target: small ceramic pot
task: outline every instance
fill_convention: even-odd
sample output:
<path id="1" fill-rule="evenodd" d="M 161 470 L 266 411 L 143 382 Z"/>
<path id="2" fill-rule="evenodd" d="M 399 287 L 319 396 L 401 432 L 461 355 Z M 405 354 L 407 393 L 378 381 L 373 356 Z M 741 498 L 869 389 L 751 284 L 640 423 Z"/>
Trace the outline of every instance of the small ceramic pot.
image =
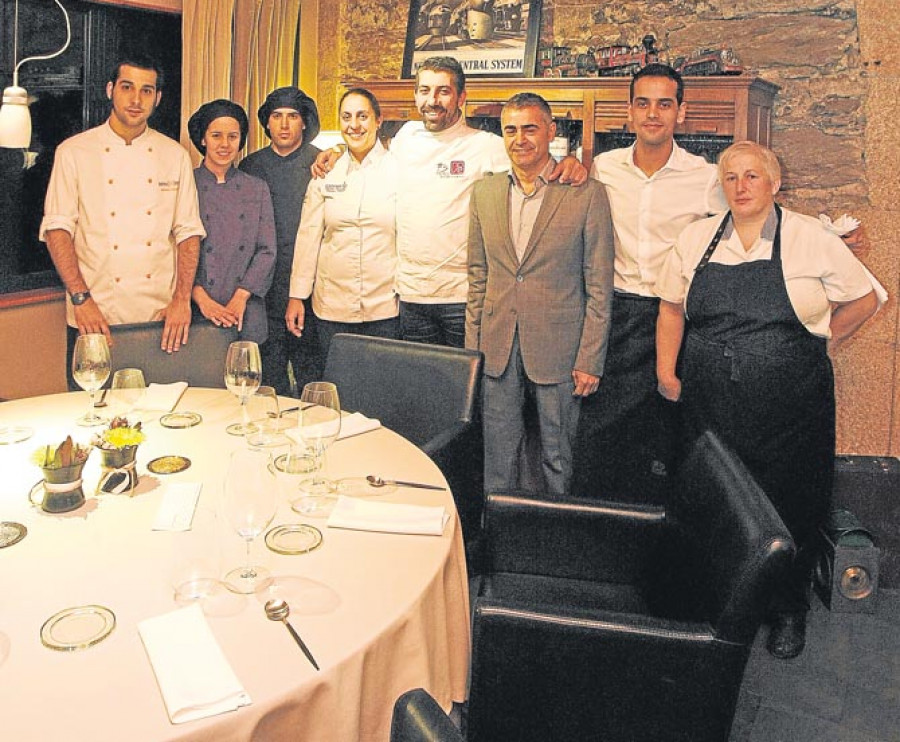
<path id="1" fill-rule="evenodd" d="M 102 473 L 98 486 L 98 491 L 110 493 L 123 493 L 131 495 L 138 482 L 139 478 L 136 472 L 136 456 L 138 445 L 114 449 L 100 449 Z"/>
<path id="2" fill-rule="evenodd" d="M 43 510 L 50 513 L 60 513 L 72 511 L 81 506 L 85 501 L 82 485 L 82 471 L 85 462 L 73 466 L 58 468 L 42 468 L 44 479 L 42 483 L 44 494 L 40 505 Z"/>

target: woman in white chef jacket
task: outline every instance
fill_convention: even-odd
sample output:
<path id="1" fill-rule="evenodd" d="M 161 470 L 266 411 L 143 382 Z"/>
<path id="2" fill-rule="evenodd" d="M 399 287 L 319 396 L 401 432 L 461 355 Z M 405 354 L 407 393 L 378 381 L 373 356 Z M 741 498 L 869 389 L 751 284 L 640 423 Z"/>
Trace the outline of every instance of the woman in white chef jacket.
<path id="1" fill-rule="evenodd" d="M 331 339 L 338 332 L 393 338 L 399 337 L 399 302 L 395 291 L 396 253 L 396 169 L 394 161 L 377 137 L 382 120 L 379 102 L 372 93 L 362 88 L 353 88 L 345 93 L 339 104 L 341 134 L 347 148 L 327 176 L 311 182 L 306 194 L 296 241 L 286 319 L 288 329 L 297 336 L 302 333 L 304 321 L 303 299 L 312 296 L 313 311 L 318 319 L 323 353 L 327 354 Z"/>

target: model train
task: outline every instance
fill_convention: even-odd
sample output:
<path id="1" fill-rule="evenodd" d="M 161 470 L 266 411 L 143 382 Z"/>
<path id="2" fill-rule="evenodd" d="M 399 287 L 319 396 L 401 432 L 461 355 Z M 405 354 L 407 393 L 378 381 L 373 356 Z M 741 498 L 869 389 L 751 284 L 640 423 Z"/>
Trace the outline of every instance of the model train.
<path id="1" fill-rule="evenodd" d="M 596 60 L 590 49 L 587 53 L 573 54 L 568 46 L 554 46 L 540 50 L 539 58 L 540 74 L 544 77 L 582 77 L 596 74 L 598 69 Z"/>
<path id="2" fill-rule="evenodd" d="M 587 49 L 587 53 L 575 53 L 567 46 L 553 46 L 541 50 L 539 58 L 539 72 L 543 77 L 608 76 L 631 76 L 647 65 L 660 61 L 660 54 L 656 47 L 656 37 L 648 34 L 642 40 L 641 46 L 615 45 Z M 699 49 L 687 56 L 678 57 L 671 66 L 684 76 L 731 75 L 741 74 L 745 69 L 731 48 L 723 46 L 718 48 L 707 48 Z"/>
<path id="3" fill-rule="evenodd" d="M 645 66 L 659 61 L 659 53 L 655 46 L 656 40 L 654 36 L 647 34 L 642 40 L 641 45 L 630 46 L 622 45 L 617 45 L 601 47 L 593 51 L 597 66 L 597 75 L 602 76 L 631 76 Z"/>
<path id="4" fill-rule="evenodd" d="M 675 60 L 672 66 L 681 74 L 687 76 L 732 75 L 739 75 L 745 70 L 739 59 L 730 47 L 723 47 L 717 48 L 710 48 L 700 49 L 685 57 L 680 57 Z"/>
<path id="5" fill-rule="evenodd" d="M 655 46 L 656 40 L 654 36 L 646 35 L 640 45 L 633 46 L 623 45 L 614 45 L 588 49 L 586 53 L 575 53 L 567 46 L 555 46 L 542 49 L 539 56 L 540 74 L 545 77 L 567 77 L 597 75 L 602 76 L 630 76 L 646 65 L 659 60 L 659 53 Z"/>

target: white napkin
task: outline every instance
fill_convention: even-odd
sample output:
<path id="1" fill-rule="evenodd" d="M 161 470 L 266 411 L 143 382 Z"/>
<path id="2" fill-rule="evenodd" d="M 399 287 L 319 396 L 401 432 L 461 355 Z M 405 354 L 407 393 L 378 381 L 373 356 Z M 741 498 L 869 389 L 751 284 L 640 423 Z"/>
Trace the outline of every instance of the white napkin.
<path id="1" fill-rule="evenodd" d="M 201 489 L 201 483 L 181 482 L 183 483 L 167 483 L 161 503 L 151 528 L 160 531 L 185 531 L 190 530 L 194 513 Z"/>
<path id="2" fill-rule="evenodd" d="M 149 384 L 143 397 L 138 406 L 141 410 L 154 411 L 171 412 L 177 404 L 185 390 L 188 388 L 187 382 L 174 382 L 169 384 L 161 384 L 153 383 Z"/>
<path id="3" fill-rule="evenodd" d="M 820 214 L 819 219 L 823 226 L 830 232 L 839 236 L 843 236 L 848 234 L 858 228 L 861 222 L 857 219 L 847 214 L 844 214 L 836 220 L 832 221 L 830 217 L 825 214 Z"/>
<path id="4" fill-rule="evenodd" d="M 379 502 L 344 496 L 339 496 L 327 522 L 328 527 L 402 534 L 441 535 L 449 516 L 443 507 L 437 506 L 433 507 Z"/>
<path id="5" fill-rule="evenodd" d="M 251 699 L 235 675 L 210 629 L 199 605 L 194 605 L 142 621 L 137 626 L 155 674 L 171 723 L 177 724 L 223 713 L 251 703 Z"/>
<path id="6" fill-rule="evenodd" d="M 374 430 L 380 428 L 381 424 L 379 420 L 367 417 L 358 412 L 342 415 L 340 432 L 337 440 L 341 440 Z M 305 444 L 298 428 L 292 428 L 285 431 L 285 434 L 293 441 L 301 445 Z"/>

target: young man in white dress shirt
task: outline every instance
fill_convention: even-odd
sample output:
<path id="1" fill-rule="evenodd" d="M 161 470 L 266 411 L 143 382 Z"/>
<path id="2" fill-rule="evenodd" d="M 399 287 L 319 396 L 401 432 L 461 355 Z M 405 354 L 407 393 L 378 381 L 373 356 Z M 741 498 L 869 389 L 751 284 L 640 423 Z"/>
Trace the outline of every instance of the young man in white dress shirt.
<path id="1" fill-rule="evenodd" d="M 69 326 L 69 354 L 79 333 L 102 333 L 110 337 L 109 325 L 164 319 L 161 349 L 176 352 L 188 339 L 191 316 L 190 297 L 198 261 L 200 239 L 206 235 L 199 214 L 191 162 L 187 152 L 178 143 L 148 127 L 147 122 L 161 99 L 162 71 L 154 61 L 131 57 L 116 65 L 106 88 L 112 111 L 106 123 L 67 139 L 58 147 L 47 193 L 39 238 L 45 241 L 67 292 L 67 322 Z"/>
<path id="2" fill-rule="evenodd" d="M 657 393 L 655 331 L 659 301 L 654 290 L 657 274 L 682 229 L 694 221 L 726 208 L 714 165 L 678 146 L 673 139 L 676 126 L 684 121 L 683 82 L 679 74 L 667 65 L 651 64 L 636 74 L 631 83 L 628 116 L 637 137 L 632 146 L 602 153 L 595 158 L 590 174 L 604 184 L 610 203 L 615 238 L 615 257 L 613 315 L 609 349 L 603 383 L 597 393 L 583 400 L 574 456 L 573 494 L 636 501 L 663 501 L 673 452 L 675 410 Z"/>

